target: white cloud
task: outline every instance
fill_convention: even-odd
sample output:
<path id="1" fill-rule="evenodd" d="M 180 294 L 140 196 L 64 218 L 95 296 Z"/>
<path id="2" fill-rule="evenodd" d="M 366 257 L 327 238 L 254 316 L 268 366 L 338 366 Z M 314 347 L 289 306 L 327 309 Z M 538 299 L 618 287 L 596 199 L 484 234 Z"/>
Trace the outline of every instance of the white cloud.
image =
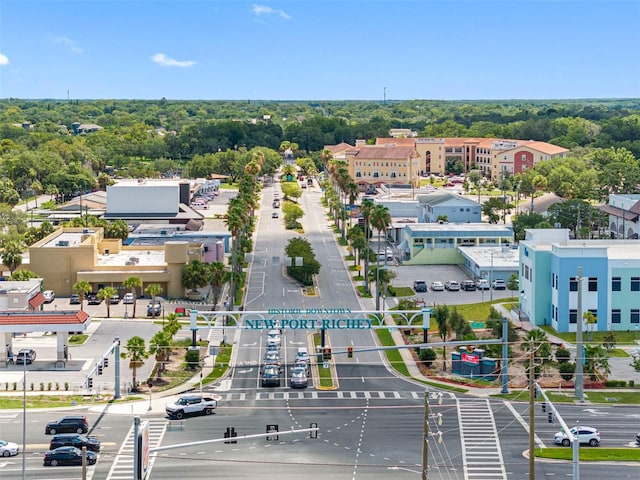
<path id="1" fill-rule="evenodd" d="M 54 38 L 54 43 L 68 47 L 72 52 L 79 54 L 83 53 L 83 49 L 77 46 L 76 42 L 66 37 L 62 36 L 59 36 Z"/>
<path id="2" fill-rule="evenodd" d="M 8 65 L 9 64 L 9 60 L 7 56 L 1 53 L 0 54 L 0 66 Z"/>
<path id="3" fill-rule="evenodd" d="M 264 15 L 275 15 L 279 16 L 284 19 L 288 21 L 292 17 L 282 10 L 273 9 L 272 7 L 261 5 L 254 4 L 252 10 L 253 14 L 257 16 Z"/>
<path id="4" fill-rule="evenodd" d="M 165 67 L 182 67 L 180 68 L 190 67 L 198 63 L 194 61 L 181 61 L 173 59 L 169 57 L 162 53 L 157 53 L 150 57 L 152 61 L 160 66 Z"/>

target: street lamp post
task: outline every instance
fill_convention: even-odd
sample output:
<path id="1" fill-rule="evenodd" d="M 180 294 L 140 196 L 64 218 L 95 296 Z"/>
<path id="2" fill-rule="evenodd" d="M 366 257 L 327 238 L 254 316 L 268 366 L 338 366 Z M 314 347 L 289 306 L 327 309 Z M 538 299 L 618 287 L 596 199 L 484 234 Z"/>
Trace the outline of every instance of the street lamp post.
<path id="1" fill-rule="evenodd" d="M 23 364 L 23 414 L 22 437 L 22 480 L 26 479 L 25 478 L 26 466 L 26 407 L 27 403 L 26 398 L 26 387 L 27 383 L 26 379 L 27 369 L 26 370 L 27 361 L 26 356 L 22 358 Z"/>
<path id="2" fill-rule="evenodd" d="M 493 265 L 494 253 L 492 249 L 491 254 L 491 260 L 489 276 L 490 292 L 490 300 L 492 303 L 493 299 Z"/>

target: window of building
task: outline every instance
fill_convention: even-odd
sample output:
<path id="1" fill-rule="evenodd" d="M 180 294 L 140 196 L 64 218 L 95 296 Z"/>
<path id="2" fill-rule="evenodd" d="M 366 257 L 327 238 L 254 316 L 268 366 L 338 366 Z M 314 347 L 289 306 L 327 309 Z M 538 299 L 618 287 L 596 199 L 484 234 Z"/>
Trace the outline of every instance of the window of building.
<path id="1" fill-rule="evenodd" d="M 621 323 L 621 310 L 619 309 L 612 309 L 611 314 L 611 319 L 612 323 Z"/>
<path id="2" fill-rule="evenodd" d="M 359 171 L 358 170 L 355 174 L 356 178 L 360 178 L 362 177 L 362 173 Z"/>
<path id="3" fill-rule="evenodd" d="M 576 324 L 578 315 L 577 313 L 577 309 L 570 309 L 569 314 L 569 323 L 572 324 Z"/>
<path id="4" fill-rule="evenodd" d="M 577 277 L 570 277 L 569 282 L 569 291 L 576 292 L 578 291 L 578 282 Z"/>
<path id="5" fill-rule="evenodd" d="M 633 323 L 640 323 L 640 309 L 631 309 L 630 314 L 630 322 Z"/>
<path id="6" fill-rule="evenodd" d="M 524 161 L 526 161 L 526 154 L 522 154 L 521 156 L 521 160 Z"/>
<path id="7" fill-rule="evenodd" d="M 621 277 L 613 277 L 612 279 L 612 283 L 611 287 L 612 291 L 621 291 Z"/>
<path id="8" fill-rule="evenodd" d="M 396 172 L 391 172 L 390 175 L 391 178 L 396 178 Z"/>
<path id="9" fill-rule="evenodd" d="M 377 171 L 373 173 L 373 177 L 375 178 L 379 178 L 379 171 L 378 173 Z"/>
<path id="10" fill-rule="evenodd" d="M 640 291 L 640 277 L 631 277 L 631 281 L 630 288 L 631 291 Z"/>
<path id="11" fill-rule="evenodd" d="M 589 277 L 588 280 L 588 291 L 591 292 L 597 292 L 598 290 L 597 286 L 598 284 L 597 277 Z"/>

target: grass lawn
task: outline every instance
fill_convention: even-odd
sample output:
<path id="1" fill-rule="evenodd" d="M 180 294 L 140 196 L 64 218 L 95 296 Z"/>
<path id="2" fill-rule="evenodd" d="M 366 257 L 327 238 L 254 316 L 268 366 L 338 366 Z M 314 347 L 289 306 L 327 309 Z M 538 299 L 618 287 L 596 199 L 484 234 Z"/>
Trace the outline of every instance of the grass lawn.
<path id="1" fill-rule="evenodd" d="M 219 353 L 216 357 L 216 362 L 214 368 L 203 380 L 203 384 L 211 383 L 215 381 L 224 376 L 228 369 L 231 356 L 232 352 L 232 345 L 226 345 L 224 346 L 220 346 Z"/>
<path id="2" fill-rule="evenodd" d="M 334 386 L 332 377 L 331 372 L 331 368 L 323 368 L 323 365 L 318 364 L 318 368 L 319 384 L 321 387 L 330 388 Z M 313 334 L 313 342 L 315 347 L 321 346 L 321 335 L 317 333 Z"/>
<path id="3" fill-rule="evenodd" d="M 597 391 L 591 390 L 585 390 L 585 400 L 594 404 L 640 404 L 640 395 L 633 391 L 606 391 L 606 389 Z M 578 399 L 574 394 L 573 390 L 558 391 L 557 389 L 547 389 L 545 392 L 552 403 L 569 403 L 574 404 Z M 513 390 L 508 394 L 500 394 L 492 395 L 492 397 L 502 398 L 517 401 L 528 402 L 529 394 L 529 390 Z M 538 398 L 535 403 L 541 403 L 544 399 Z"/>
<path id="4" fill-rule="evenodd" d="M 579 461 L 623 461 L 640 462 L 640 449 L 634 448 L 603 448 L 601 447 L 591 448 L 582 445 L 579 451 Z M 535 456 L 539 458 L 560 459 L 570 461 L 572 460 L 572 448 L 555 448 L 535 449 Z"/>
<path id="5" fill-rule="evenodd" d="M 82 404 L 84 400 L 82 396 L 61 395 L 44 395 L 40 396 L 26 396 L 27 408 L 46 408 L 67 407 L 72 406 L 74 401 L 78 405 Z M 0 410 L 5 409 L 18 409 L 23 407 L 23 399 L 21 393 L 16 392 L 17 397 L 0 397 Z"/>
<path id="6" fill-rule="evenodd" d="M 627 344 L 635 344 L 638 336 L 635 332 L 619 331 L 614 332 L 616 342 L 618 345 Z M 557 332 L 550 326 L 541 326 L 540 328 L 546 332 L 558 337 L 570 343 L 575 343 L 577 334 L 568 332 L 561 333 Z M 583 331 L 583 340 L 589 342 L 600 343 L 600 344 L 604 342 L 608 332 L 591 332 Z"/>
<path id="7" fill-rule="evenodd" d="M 393 287 L 394 293 L 395 293 L 394 297 L 407 297 L 416 295 L 416 294 L 412 288 L 408 287 Z"/>

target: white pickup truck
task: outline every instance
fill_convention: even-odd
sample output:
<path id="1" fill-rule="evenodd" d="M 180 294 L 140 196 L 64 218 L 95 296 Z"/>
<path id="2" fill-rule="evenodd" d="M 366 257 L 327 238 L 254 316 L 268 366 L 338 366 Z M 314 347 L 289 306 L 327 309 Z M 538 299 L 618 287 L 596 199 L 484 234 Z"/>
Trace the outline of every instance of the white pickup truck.
<path id="1" fill-rule="evenodd" d="M 217 401 L 210 397 L 206 397 L 199 395 L 186 395 L 178 398 L 177 402 L 167 404 L 165 408 L 167 414 L 170 418 L 181 419 L 186 415 L 199 415 L 203 414 L 207 415 L 211 415 L 213 411 L 217 406 Z"/>

